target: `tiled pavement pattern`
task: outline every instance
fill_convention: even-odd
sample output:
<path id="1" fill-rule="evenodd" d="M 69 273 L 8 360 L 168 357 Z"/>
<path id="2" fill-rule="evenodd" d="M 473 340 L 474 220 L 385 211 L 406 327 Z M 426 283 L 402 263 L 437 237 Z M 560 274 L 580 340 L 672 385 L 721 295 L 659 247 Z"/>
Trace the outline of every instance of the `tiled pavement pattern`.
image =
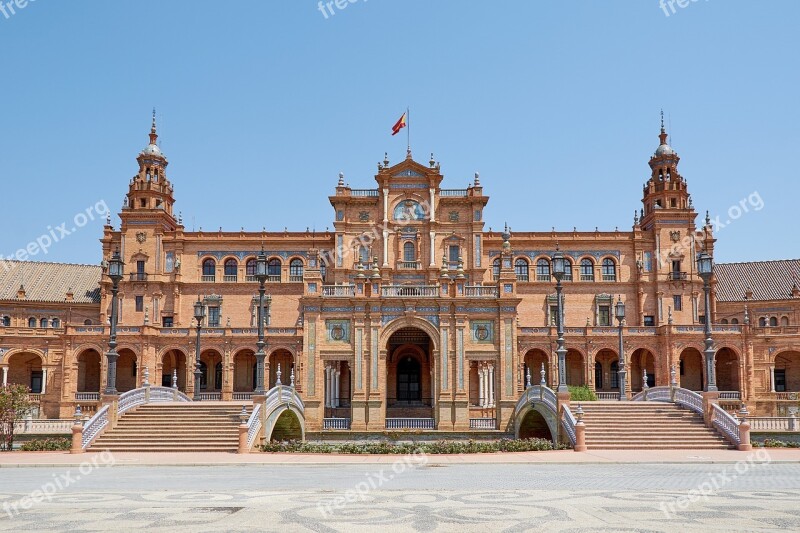
<path id="1" fill-rule="evenodd" d="M 10 519 L 4 512 L 5 503 L 15 502 L 53 477 L 61 469 L 8 469 L 0 472 L 0 531 L 193 531 L 315 531 L 319 532 L 430 531 L 486 532 L 491 531 L 800 531 L 800 464 L 758 465 L 737 476 L 734 465 L 477 465 L 423 466 L 392 476 L 376 490 L 367 491 L 362 501 L 353 490 L 361 481 L 375 479 L 382 465 L 113 468 L 100 468 L 62 492 Z M 681 507 L 675 502 L 711 479 L 722 485 L 717 493 Z M 349 491 L 354 502 L 329 505 Z"/>

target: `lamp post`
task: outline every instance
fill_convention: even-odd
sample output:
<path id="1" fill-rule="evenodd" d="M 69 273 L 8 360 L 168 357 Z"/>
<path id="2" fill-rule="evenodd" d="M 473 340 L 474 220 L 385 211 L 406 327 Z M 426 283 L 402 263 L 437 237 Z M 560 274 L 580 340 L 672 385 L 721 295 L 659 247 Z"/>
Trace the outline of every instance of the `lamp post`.
<path id="1" fill-rule="evenodd" d="M 267 258 L 262 246 L 262 249 L 256 260 L 256 277 L 259 283 L 258 318 L 258 332 L 257 351 L 255 355 L 257 361 L 256 368 L 256 386 L 254 393 L 259 395 L 264 393 L 264 377 L 265 359 L 266 355 L 264 351 L 265 342 L 264 339 L 264 305 L 265 283 L 268 277 L 267 268 Z"/>
<path id="2" fill-rule="evenodd" d="M 558 392 L 568 392 L 568 388 L 566 382 L 566 352 L 564 336 L 564 319 L 562 297 L 562 281 L 565 275 L 566 263 L 564 256 L 560 251 L 556 250 L 552 257 L 552 264 L 553 276 L 556 280 L 557 304 L 557 315 L 556 319 L 557 331 L 557 350 L 559 373 L 559 381 Z"/>
<path id="3" fill-rule="evenodd" d="M 626 383 L 626 362 L 624 350 L 623 333 L 623 323 L 625 319 L 625 305 L 621 299 L 621 294 L 615 306 L 615 316 L 618 321 L 619 350 L 618 369 L 619 401 L 623 401 L 627 400 Z"/>
<path id="4" fill-rule="evenodd" d="M 717 391 L 714 363 L 715 352 L 711 324 L 710 282 L 713 275 L 713 258 L 707 252 L 702 252 L 697 255 L 697 270 L 704 283 L 705 313 L 705 322 L 704 326 L 705 340 L 705 347 L 704 351 L 707 377 L 707 384 L 705 390 L 709 392 Z"/>
<path id="5" fill-rule="evenodd" d="M 118 300 L 118 285 L 123 276 L 124 263 L 121 259 L 119 249 L 116 249 L 108 265 L 108 275 L 112 282 L 112 300 L 110 324 L 109 350 L 106 354 L 107 360 L 107 383 L 104 393 L 107 395 L 114 395 L 118 394 L 116 387 L 116 372 L 118 355 L 116 351 L 117 342 Z"/>
<path id="6" fill-rule="evenodd" d="M 194 376 L 195 377 L 193 401 L 200 401 L 200 387 L 202 374 L 200 357 L 201 353 L 201 332 L 203 319 L 205 318 L 205 305 L 198 295 L 198 299 L 194 306 L 194 317 L 196 321 L 196 328 L 197 332 L 196 339 L 196 356 Z"/>

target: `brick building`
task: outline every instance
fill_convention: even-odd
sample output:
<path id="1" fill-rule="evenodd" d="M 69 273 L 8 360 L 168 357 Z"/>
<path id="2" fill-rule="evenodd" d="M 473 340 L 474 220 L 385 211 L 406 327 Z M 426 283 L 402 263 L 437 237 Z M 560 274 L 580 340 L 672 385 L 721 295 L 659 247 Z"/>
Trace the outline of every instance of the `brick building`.
<path id="1" fill-rule="evenodd" d="M 170 386 L 175 375 L 179 390 L 194 394 L 195 336 L 193 306 L 200 294 L 208 314 L 201 333 L 201 389 L 204 400 L 247 400 L 256 387 L 257 293 L 254 262 L 261 249 L 268 256 L 265 388 L 292 380 L 305 403 L 305 427 L 313 432 L 343 418 L 353 430 L 378 431 L 402 426 L 402 419 L 424 420 L 438 430 L 464 431 L 474 428 L 506 430 L 529 376 L 538 384 L 541 370 L 550 387 L 558 384 L 555 348 L 557 299 L 551 274 L 551 256 L 558 249 L 570 260 L 564 286 L 567 383 L 592 387 L 603 397 L 614 397 L 619 387 L 618 325 L 614 319 L 614 303 L 625 301 L 624 347 L 630 391 L 669 383 L 673 366 L 682 387 L 701 391 L 709 382 L 703 359 L 704 320 L 713 320 L 716 379 L 724 401 L 737 408 L 740 400 L 761 414 L 782 414 L 796 406 L 800 382 L 800 294 L 796 280 L 800 261 L 716 265 L 710 311 L 704 308 L 703 283 L 696 271 L 695 255 L 702 250 L 713 254 L 715 240 L 708 216 L 699 227 L 687 182 L 678 172 L 679 155 L 669 146 L 664 126 L 630 231 L 488 231 L 483 222 L 488 200 L 478 175 L 467 189 L 448 189 L 435 159 L 421 165 L 409 153 L 404 161 L 379 163 L 373 188 L 352 189 L 340 179 L 331 197 L 335 229 L 326 233 L 304 232 L 186 231 L 174 208 L 174 191 L 167 172 L 168 160 L 158 147 L 155 120 L 148 145 L 137 157 L 138 171 L 130 181 L 119 230 L 107 224 L 102 238 L 103 266 L 9 262 L 0 269 L 0 364 L 3 380 L 31 386 L 44 418 L 70 417 L 77 403 L 92 412 L 105 386 L 111 293 L 106 263 L 118 249 L 126 265 L 120 288 L 117 389 L 121 392 L 141 386 L 146 370 L 151 383 Z"/>

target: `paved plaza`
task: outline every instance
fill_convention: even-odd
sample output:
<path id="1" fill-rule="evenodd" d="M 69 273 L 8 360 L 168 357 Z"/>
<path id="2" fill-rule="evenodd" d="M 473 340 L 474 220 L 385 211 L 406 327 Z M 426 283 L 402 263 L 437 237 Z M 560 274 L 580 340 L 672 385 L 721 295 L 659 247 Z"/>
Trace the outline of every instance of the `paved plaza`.
<path id="1" fill-rule="evenodd" d="M 683 462 L 647 463 L 603 462 L 565 463 L 504 462 L 497 455 L 492 462 L 466 462 L 465 457 L 382 457 L 363 462 L 342 462 L 328 456 L 328 464 L 290 463 L 299 456 L 286 456 L 283 464 L 255 463 L 178 465 L 171 457 L 140 457 L 138 462 L 152 466 L 137 466 L 130 457 L 79 456 L 85 463 L 65 466 L 19 466 L 0 469 L 0 531 L 261 531 L 460 531 L 800 531 L 800 453 L 778 453 L 768 458 L 762 455 L 731 453 L 731 461 L 689 456 Z M 250 454 L 255 458 L 272 457 L 264 454 Z"/>

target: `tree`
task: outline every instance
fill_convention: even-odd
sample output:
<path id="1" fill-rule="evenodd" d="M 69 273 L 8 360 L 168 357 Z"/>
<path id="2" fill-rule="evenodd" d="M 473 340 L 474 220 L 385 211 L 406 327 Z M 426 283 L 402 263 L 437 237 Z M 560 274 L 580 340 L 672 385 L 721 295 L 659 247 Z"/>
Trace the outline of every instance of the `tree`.
<path id="1" fill-rule="evenodd" d="M 30 390 L 27 386 L 21 385 L 14 384 L 10 385 L 0 386 L 0 451 L 12 451 L 14 436 L 14 425 L 15 421 L 21 419 L 30 412 L 33 406 L 29 396 Z"/>

